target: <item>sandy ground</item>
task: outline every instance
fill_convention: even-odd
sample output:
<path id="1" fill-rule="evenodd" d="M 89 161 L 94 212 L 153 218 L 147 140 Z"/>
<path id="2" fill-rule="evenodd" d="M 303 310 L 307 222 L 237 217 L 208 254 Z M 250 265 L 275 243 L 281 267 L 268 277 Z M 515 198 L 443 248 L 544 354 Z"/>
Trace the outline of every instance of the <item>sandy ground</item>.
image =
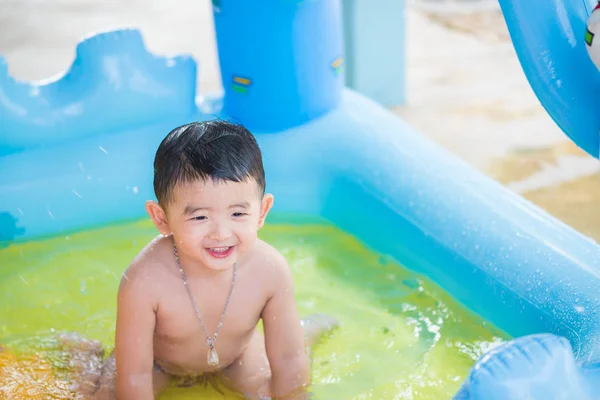
<path id="1" fill-rule="evenodd" d="M 568 141 L 540 105 L 525 79 L 509 39 L 503 19 L 495 0 L 410 0 L 407 21 L 407 56 L 408 104 L 392 109 L 424 134 L 479 169 L 487 173 L 586 234 L 600 240 L 600 213 L 595 213 L 594 208 L 600 198 L 600 163 L 584 154 Z M 200 92 L 220 91 L 220 79 L 209 0 L 180 0 L 175 3 L 165 0 L 144 1 L 140 0 L 0 0 L 0 53 L 8 61 L 10 73 L 19 80 L 45 79 L 62 73 L 73 60 L 75 47 L 80 38 L 91 33 L 127 26 L 137 27 L 142 31 L 148 48 L 158 54 L 191 54 L 199 63 L 198 88 Z"/>

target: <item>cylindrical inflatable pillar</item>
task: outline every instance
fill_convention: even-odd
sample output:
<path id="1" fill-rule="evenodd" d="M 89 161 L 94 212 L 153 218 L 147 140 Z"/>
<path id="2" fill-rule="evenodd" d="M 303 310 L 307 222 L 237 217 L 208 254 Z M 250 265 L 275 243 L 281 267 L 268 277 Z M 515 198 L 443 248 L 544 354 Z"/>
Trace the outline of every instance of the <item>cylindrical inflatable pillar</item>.
<path id="1" fill-rule="evenodd" d="M 346 68 L 346 86 L 386 106 L 396 106 L 404 104 L 406 99 L 406 84 L 405 37 L 406 33 L 405 0 L 343 0 L 343 18 Z"/>
<path id="2" fill-rule="evenodd" d="M 326 113 L 336 107 L 340 100 L 343 86 L 343 45 L 340 0 L 258 0 L 248 1 L 226 0 L 213 0 L 213 6 L 220 68 L 225 94 L 223 108 L 225 114 L 250 128 L 265 132 L 281 130 L 301 124 Z"/>

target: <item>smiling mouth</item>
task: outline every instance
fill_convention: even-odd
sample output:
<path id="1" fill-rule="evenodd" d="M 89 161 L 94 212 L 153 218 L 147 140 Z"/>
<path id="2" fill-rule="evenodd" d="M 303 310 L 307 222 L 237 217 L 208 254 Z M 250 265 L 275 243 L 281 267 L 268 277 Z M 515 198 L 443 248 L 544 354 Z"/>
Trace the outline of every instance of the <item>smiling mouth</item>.
<path id="1" fill-rule="evenodd" d="M 230 246 L 226 247 L 216 247 L 206 248 L 206 250 L 212 257 L 219 258 L 224 258 L 228 256 L 233 252 L 234 246 Z"/>

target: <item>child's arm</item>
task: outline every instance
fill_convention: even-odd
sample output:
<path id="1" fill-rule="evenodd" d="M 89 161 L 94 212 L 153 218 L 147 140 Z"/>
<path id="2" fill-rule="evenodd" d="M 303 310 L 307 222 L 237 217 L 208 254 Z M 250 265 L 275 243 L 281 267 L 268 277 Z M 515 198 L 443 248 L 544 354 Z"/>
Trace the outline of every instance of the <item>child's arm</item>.
<path id="1" fill-rule="evenodd" d="M 273 398 L 280 399 L 306 399 L 306 393 L 304 387 L 309 384 L 310 375 L 308 358 L 306 353 L 302 328 L 299 319 L 294 296 L 293 278 L 289 267 L 284 257 L 280 256 L 271 258 L 273 272 L 268 275 L 273 281 L 275 290 L 265 306 L 262 315 L 265 337 L 266 352 L 270 363 L 272 376 L 271 381 L 271 390 Z"/>
<path id="2" fill-rule="evenodd" d="M 115 352 L 117 368 L 117 400 L 126 399 L 147 400 L 154 399 L 152 374 L 154 361 L 153 350 L 153 340 L 155 324 L 155 311 L 152 299 L 147 284 L 149 278 L 144 276 L 143 271 L 130 269 L 120 284 L 117 303 L 117 317 L 115 341 Z"/>

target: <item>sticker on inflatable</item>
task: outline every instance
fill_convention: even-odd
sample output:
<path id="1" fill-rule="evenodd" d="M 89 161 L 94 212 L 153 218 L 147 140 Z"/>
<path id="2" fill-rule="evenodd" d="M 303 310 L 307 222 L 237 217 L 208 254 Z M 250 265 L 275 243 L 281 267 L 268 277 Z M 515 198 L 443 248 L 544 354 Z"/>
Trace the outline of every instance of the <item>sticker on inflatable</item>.
<path id="1" fill-rule="evenodd" d="M 337 59 L 332 62 L 331 67 L 335 73 L 337 75 L 339 75 L 341 73 L 343 65 L 343 59 L 342 57 L 338 57 Z"/>
<path id="2" fill-rule="evenodd" d="M 248 88 L 251 84 L 251 80 L 250 79 L 238 76 L 234 76 L 232 86 L 231 86 L 233 90 L 239 93 L 247 93 Z"/>
<path id="3" fill-rule="evenodd" d="M 588 29 L 586 29 L 585 37 L 585 41 L 588 46 L 592 46 L 592 43 L 595 35 Z"/>

